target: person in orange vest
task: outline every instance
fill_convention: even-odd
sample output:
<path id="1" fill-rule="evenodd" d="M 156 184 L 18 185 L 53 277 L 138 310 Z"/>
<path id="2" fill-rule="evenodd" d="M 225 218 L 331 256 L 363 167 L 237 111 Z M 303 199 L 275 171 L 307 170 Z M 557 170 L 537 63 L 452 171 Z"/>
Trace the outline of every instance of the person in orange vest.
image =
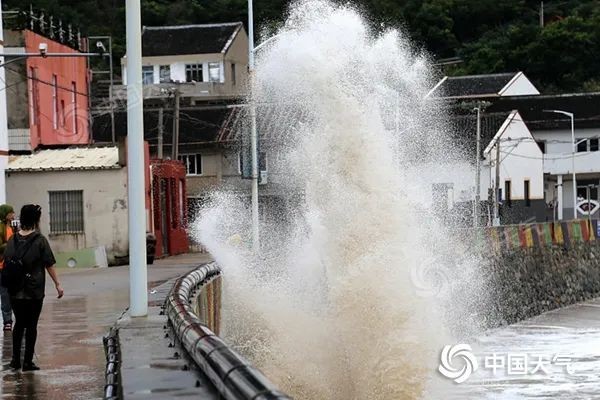
<path id="1" fill-rule="evenodd" d="M 12 237 L 13 231 L 12 222 L 14 221 L 15 215 L 13 207 L 7 204 L 0 205 L 0 271 L 3 267 L 4 252 L 6 248 L 8 240 Z M 8 290 L 0 284 L 0 298 L 3 323 L 3 331 L 11 331 L 13 322 L 12 317 L 12 310 Z"/>

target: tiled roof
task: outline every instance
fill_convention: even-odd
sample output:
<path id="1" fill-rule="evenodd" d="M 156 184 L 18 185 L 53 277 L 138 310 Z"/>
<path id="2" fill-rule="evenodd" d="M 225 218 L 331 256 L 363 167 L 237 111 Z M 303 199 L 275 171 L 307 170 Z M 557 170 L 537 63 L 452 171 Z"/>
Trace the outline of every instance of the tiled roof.
<path id="1" fill-rule="evenodd" d="M 507 73 L 480 75 L 475 75 L 451 77 L 445 78 L 432 92 L 435 97 L 444 97 L 448 98 L 463 97 L 475 97 L 498 96 L 501 91 L 518 73 Z"/>
<path id="2" fill-rule="evenodd" d="M 142 37 L 142 53 L 143 57 L 154 56 L 186 55 L 220 53 L 225 52 L 237 33 L 243 28 L 243 24 L 239 22 L 230 23 L 195 25 L 170 26 L 156 27 L 144 27 Z"/>
<path id="3" fill-rule="evenodd" d="M 11 156 L 9 160 L 7 171 L 20 172 L 75 170 L 84 170 L 113 169 L 120 168 L 118 147 L 83 148 L 54 149 L 50 150 L 42 150 L 30 155 Z"/>
<path id="4" fill-rule="evenodd" d="M 198 144 L 215 142 L 226 119 L 231 112 L 228 108 L 215 106 L 214 108 L 192 110 L 182 107 L 180 114 L 179 141 L 180 145 L 189 144 Z M 144 138 L 152 146 L 156 145 L 158 140 L 158 109 L 144 108 Z M 92 128 L 94 141 L 98 143 L 111 142 L 111 125 L 110 114 L 95 116 Z M 163 142 L 166 147 L 171 145 L 173 128 L 173 110 L 165 110 L 163 122 Z M 115 129 L 117 138 L 126 136 L 127 130 L 127 112 L 115 112 Z"/>
<path id="5" fill-rule="evenodd" d="M 517 109 L 530 130 L 559 129 L 570 129 L 570 119 L 568 116 L 544 111 L 545 110 L 558 110 L 570 112 L 574 114 L 575 124 L 575 129 L 580 128 L 595 128 L 600 127 L 600 93 L 585 93 L 554 95 L 519 96 L 500 98 L 495 101 L 487 110 L 487 112 L 505 112 Z"/>
<path id="6" fill-rule="evenodd" d="M 451 133 L 454 142 L 457 146 L 470 154 L 475 154 L 476 146 L 477 118 L 475 113 L 471 113 L 467 115 L 456 115 L 451 118 L 449 122 L 452 128 Z M 480 153 L 482 156 L 484 151 L 511 112 L 497 112 L 491 113 L 487 112 L 481 114 L 481 140 Z"/>

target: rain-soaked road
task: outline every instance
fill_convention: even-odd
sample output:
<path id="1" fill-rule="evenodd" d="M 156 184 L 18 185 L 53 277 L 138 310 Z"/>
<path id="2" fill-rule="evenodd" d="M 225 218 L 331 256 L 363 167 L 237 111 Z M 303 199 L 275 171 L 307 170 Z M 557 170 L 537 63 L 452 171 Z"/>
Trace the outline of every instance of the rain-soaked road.
<path id="1" fill-rule="evenodd" d="M 65 290 L 65 297 L 59 301 L 55 297 L 55 292 L 48 279 L 47 294 L 39 325 L 35 361 L 42 369 L 34 373 L 13 372 L 7 366 L 11 356 L 11 334 L 2 336 L 2 366 L 0 390 L 0 399 L 41 399 L 45 400 L 90 399 L 101 399 L 104 385 L 104 367 L 105 361 L 102 343 L 102 338 L 123 312 L 128 305 L 128 278 L 129 270 L 126 266 L 104 269 L 59 271 L 61 282 Z M 201 255 L 185 255 L 158 261 L 148 268 L 150 287 L 180 275 L 201 263 L 208 261 L 208 257 Z"/>
<path id="2" fill-rule="evenodd" d="M 477 361 L 477 369 L 464 383 L 454 384 L 453 393 L 447 399 L 507 400 L 528 399 L 544 400 L 557 399 L 582 400 L 600 399 L 600 298 L 589 302 L 556 310 L 517 324 L 495 330 L 471 342 L 472 351 Z"/>

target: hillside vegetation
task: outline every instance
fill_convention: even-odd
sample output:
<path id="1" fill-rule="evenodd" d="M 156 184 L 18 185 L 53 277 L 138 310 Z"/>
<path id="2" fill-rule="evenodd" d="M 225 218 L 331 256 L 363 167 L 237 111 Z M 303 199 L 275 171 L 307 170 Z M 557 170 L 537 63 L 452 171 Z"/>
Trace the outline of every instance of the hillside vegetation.
<path id="1" fill-rule="evenodd" d="M 436 59 L 459 57 L 464 62 L 446 68 L 448 74 L 475 74 L 523 70 L 544 92 L 587 91 L 600 90 L 600 0 L 544 1 L 544 27 L 540 22 L 540 1 L 526 0 L 358 0 L 354 3 L 367 14 L 375 29 L 398 27 L 407 32 L 416 46 L 427 50 Z M 44 9 L 81 27 L 85 33 L 95 35 L 110 34 L 115 38 L 116 61 L 124 53 L 125 11 L 124 0 L 33 0 L 33 7 Z M 245 0 L 142 0 L 142 21 L 144 25 L 165 25 L 235 21 L 247 21 L 247 4 Z M 257 28 L 275 28 L 285 16 L 288 0 L 254 0 Z M 24 0 L 4 0 L 4 7 L 12 9 L 23 6 Z"/>

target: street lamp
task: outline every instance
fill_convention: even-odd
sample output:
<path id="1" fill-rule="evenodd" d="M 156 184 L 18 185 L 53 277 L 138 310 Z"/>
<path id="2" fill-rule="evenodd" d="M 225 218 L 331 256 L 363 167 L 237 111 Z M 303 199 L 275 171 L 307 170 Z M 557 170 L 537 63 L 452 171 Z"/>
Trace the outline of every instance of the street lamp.
<path id="1" fill-rule="evenodd" d="M 570 112 L 559 110 L 543 110 L 544 112 L 555 113 L 564 115 L 568 116 L 571 120 L 571 125 L 572 147 L 572 171 L 573 205 L 573 213 L 574 219 L 577 219 L 577 187 L 575 167 L 575 161 L 576 145 L 574 131 L 574 114 Z"/>

